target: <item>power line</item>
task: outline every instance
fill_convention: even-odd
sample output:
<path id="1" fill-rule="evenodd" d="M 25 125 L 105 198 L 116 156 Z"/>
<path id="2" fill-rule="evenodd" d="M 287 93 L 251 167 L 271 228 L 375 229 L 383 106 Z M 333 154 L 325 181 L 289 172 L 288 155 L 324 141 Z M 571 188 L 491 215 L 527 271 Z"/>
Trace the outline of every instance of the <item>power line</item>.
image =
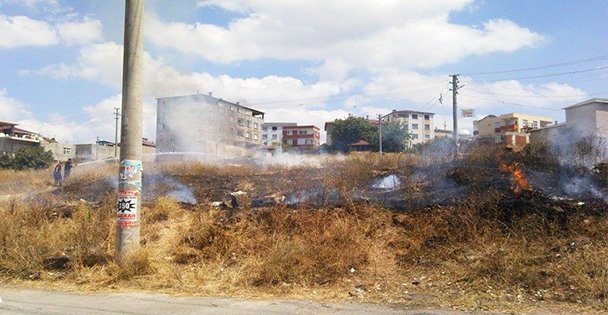
<path id="1" fill-rule="evenodd" d="M 560 109 L 545 107 L 529 105 L 518 103 L 510 102 L 499 100 L 482 97 L 475 96 L 466 94 L 460 94 L 460 95 L 473 98 L 479 99 L 492 101 L 500 103 L 507 105 L 512 105 L 526 107 L 538 109 L 544 109 L 548 110 L 561 111 L 561 107 Z"/>
<path id="2" fill-rule="evenodd" d="M 264 105 L 275 104 L 300 103 L 310 101 L 314 102 L 317 101 L 332 101 L 343 100 L 362 93 L 359 92 L 355 93 L 351 93 L 343 95 L 338 96 L 306 98 L 300 99 L 281 100 L 268 102 L 255 102 L 247 103 L 247 106 Z M 397 91 L 404 90 L 400 87 L 398 88 L 390 89 L 385 92 L 379 93 L 369 93 L 364 96 L 382 96 L 391 94 Z M 414 91 L 427 89 L 432 88 L 439 86 L 440 85 L 436 83 L 436 84 L 409 89 L 407 91 Z M 445 84 L 442 81 L 441 85 Z"/>
<path id="3" fill-rule="evenodd" d="M 542 66 L 522 68 L 506 70 L 493 71 L 485 72 L 468 73 L 462 74 L 466 76 L 486 75 L 499 74 L 519 72 L 535 70 L 550 68 L 563 66 L 568 65 L 584 63 L 604 60 L 608 59 L 608 55 L 603 55 L 590 58 L 572 61 L 560 63 L 546 65 Z"/>
<path id="4" fill-rule="evenodd" d="M 532 98 L 569 98 L 582 97 L 602 95 L 608 95 L 608 92 L 598 92 L 582 94 L 574 95 L 563 95 L 555 96 L 533 95 L 521 95 L 507 94 L 503 94 L 473 90 L 468 89 L 470 90 L 469 91 L 481 94 L 496 96 L 501 97 L 509 97 Z"/>
<path id="5" fill-rule="evenodd" d="M 512 78 L 506 78 L 490 80 L 486 81 L 487 82 L 496 82 L 500 81 L 517 80 L 531 79 L 540 78 L 550 77 L 561 76 L 572 74 L 575 74 L 588 72 L 597 71 L 601 70 L 608 69 L 608 66 L 603 66 L 601 67 L 591 68 L 580 70 L 565 72 L 555 73 L 540 75 L 532 76 L 528 76 Z"/>

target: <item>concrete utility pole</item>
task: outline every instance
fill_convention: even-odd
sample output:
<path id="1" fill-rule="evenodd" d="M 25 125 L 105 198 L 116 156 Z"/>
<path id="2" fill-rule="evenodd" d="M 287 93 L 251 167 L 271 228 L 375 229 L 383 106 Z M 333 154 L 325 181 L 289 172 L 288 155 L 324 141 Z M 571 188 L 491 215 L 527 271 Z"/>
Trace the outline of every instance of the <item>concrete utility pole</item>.
<path id="1" fill-rule="evenodd" d="M 120 115 L 119 110 L 120 109 L 115 107 L 114 109 L 115 109 L 114 115 L 115 117 L 115 138 L 114 147 L 115 145 L 114 154 L 114 158 L 117 158 L 118 156 L 117 152 L 118 144 L 118 124 Z"/>
<path id="2" fill-rule="evenodd" d="M 383 154 L 382 139 L 382 115 L 380 114 L 378 114 L 379 132 L 379 153 L 382 154 Z"/>
<path id="3" fill-rule="evenodd" d="M 142 109 L 143 87 L 142 83 L 143 75 L 143 34 L 142 17 L 144 0 L 126 0 L 124 34 L 123 71 L 122 104 L 121 139 L 121 145 L 116 212 L 116 260 L 120 264 L 128 253 L 139 247 L 140 239 L 140 220 L 142 177 L 143 168 L 141 160 L 142 154 Z"/>
<path id="4" fill-rule="evenodd" d="M 457 92 L 459 87 L 458 84 L 458 74 L 454 74 L 456 75 L 449 75 L 452 79 L 452 87 L 450 90 L 452 91 L 453 103 L 453 133 L 455 148 L 455 154 L 457 158 L 458 150 L 458 127 L 457 96 L 458 92 Z"/>

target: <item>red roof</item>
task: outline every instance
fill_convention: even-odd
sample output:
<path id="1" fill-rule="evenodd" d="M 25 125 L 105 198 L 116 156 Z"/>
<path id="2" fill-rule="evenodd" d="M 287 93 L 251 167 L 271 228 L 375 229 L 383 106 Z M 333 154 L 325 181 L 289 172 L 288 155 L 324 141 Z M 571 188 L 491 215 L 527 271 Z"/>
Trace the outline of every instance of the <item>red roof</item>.
<path id="1" fill-rule="evenodd" d="M 351 146 L 366 146 L 371 145 L 370 143 L 362 139 L 354 143 L 348 144 Z"/>

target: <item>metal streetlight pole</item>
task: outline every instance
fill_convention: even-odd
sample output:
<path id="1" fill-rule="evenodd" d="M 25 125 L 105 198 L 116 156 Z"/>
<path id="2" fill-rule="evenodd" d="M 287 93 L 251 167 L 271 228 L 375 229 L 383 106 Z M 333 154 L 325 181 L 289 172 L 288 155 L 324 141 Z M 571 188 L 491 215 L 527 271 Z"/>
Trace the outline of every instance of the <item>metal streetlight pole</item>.
<path id="1" fill-rule="evenodd" d="M 143 60 L 143 30 L 142 21 L 144 0 L 126 0 L 125 11 L 123 69 L 122 106 L 121 135 L 121 143 L 116 212 L 116 245 L 115 249 L 116 259 L 119 265 L 128 253 L 138 248 L 140 244 L 140 220 L 142 177 L 143 168 L 141 159 L 142 155 L 142 138 Z"/>

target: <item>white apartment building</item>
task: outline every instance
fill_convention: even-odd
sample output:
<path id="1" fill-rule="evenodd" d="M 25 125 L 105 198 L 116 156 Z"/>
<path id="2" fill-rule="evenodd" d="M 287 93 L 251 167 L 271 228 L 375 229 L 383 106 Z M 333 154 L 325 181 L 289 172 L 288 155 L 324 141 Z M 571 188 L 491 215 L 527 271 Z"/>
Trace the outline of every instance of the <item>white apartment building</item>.
<path id="1" fill-rule="evenodd" d="M 200 94 L 181 96 L 157 98 L 157 123 L 156 148 L 157 152 L 198 152 L 212 154 L 220 154 L 220 148 L 249 148 L 261 145 L 262 127 L 264 113 L 260 111 L 235 103 L 216 98 L 209 93 L 209 95 Z"/>
<path id="2" fill-rule="evenodd" d="M 287 122 L 282 123 L 276 122 L 266 122 L 262 124 L 262 144 L 267 147 L 276 147 L 280 146 L 283 142 L 283 127 L 297 126 L 297 123 Z"/>
<path id="3" fill-rule="evenodd" d="M 435 138 L 435 134 L 433 124 L 434 113 L 409 110 L 394 110 L 381 118 L 384 123 L 393 123 L 401 125 L 410 132 L 412 138 L 409 143 L 409 145 L 413 145 L 430 141 Z"/>

